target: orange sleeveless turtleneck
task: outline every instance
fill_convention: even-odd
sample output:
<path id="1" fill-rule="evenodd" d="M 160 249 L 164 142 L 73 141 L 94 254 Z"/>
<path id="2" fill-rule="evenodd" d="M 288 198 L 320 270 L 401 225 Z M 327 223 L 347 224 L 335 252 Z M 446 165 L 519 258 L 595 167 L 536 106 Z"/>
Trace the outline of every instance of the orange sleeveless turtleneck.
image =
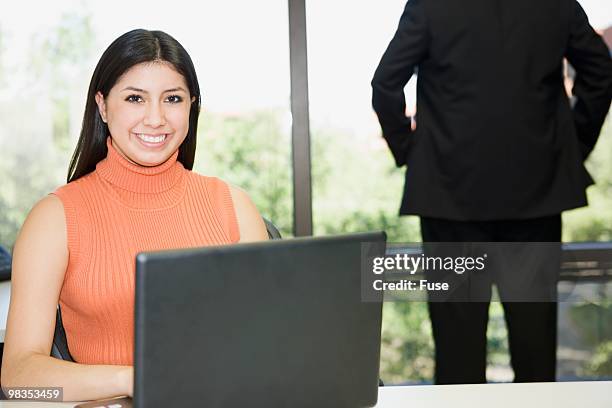
<path id="1" fill-rule="evenodd" d="M 201 176 L 187 170 L 177 161 L 178 151 L 163 164 L 153 167 L 143 167 L 130 163 L 115 150 L 109 137 L 107 158 L 98 163 L 93 172 L 57 189 L 54 193 L 62 201 L 66 218 L 69 261 L 60 295 L 60 303 L 69 349 L 74 360 L 80 363 L 133 365 L 134 320 L 135 257 L 138 252 L 233 243 L 239 241 L 239 230 L 228 185 L 216 178 Z"/>

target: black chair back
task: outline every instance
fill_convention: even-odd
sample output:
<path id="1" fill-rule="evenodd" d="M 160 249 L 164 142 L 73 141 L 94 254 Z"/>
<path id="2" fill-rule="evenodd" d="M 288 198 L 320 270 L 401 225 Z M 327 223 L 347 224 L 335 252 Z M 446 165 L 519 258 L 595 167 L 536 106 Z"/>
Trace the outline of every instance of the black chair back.
<path id="1" fill-rule="evenodd" d="M 269 239 L 282 239 L 281 235 L 279 231 L 272 222 L 267 219 L 263 217 L 262 217 L 265 224 Z"/>
<path id="2" fill-rule="evenodd" d="M 62 321 L 61 310 L 59 304 L 57 308 L 55 329 L 53 341 L 51 351 L 51 356 L 61 360 L 70 361 L 74 361 L 69 351 L 67 340 L 65 332 Z"/>

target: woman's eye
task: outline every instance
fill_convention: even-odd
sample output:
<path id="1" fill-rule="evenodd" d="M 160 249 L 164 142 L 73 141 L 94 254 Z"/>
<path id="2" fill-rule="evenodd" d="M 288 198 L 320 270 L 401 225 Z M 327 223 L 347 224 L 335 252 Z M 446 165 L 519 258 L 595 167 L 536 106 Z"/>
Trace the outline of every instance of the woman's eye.
<path id="1" fill-rule="evenodd" d="M 167 101 L 171 103 L 179 103 L 183 101 L 183 99 L 181 96 L 177 95 L 171 95 L 167 97 Z"/>
<path id="2" fill-rule="evenodd" d="M 137 95 L 129 95 L 125 100 L 132 103 L 138 103 L 143 102 L 143 100 L 141 96 Z"/>

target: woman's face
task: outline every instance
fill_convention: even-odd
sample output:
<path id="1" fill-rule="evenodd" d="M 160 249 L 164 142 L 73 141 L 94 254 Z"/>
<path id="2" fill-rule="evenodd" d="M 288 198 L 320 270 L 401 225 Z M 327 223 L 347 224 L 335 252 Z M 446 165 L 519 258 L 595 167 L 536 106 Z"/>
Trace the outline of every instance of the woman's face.
<path id="1" fill-rule="evenodd" d="M 172 68 L 171 64 L 163 62 L 137 64 L 122 75 L 105 98 L 99 91 L 96 95 L 96 101 L 103 120 L 107 123 L 114 146 L 123 157 L 136 164 L 144 166 L 156 166 L 166 161 L 179 147 L 186 137 L 189 126 L 189 113 L 192 100 L 184 77 Z"/>

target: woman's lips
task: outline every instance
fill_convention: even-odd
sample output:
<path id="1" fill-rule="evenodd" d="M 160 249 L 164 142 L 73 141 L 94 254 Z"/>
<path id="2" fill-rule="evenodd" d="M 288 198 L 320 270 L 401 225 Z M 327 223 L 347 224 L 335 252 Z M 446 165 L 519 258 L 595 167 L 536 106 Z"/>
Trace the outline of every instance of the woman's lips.
<path id="1" fill-rule="evenodd" d="M 135 133 L 134 134 L 139 142 L 143 145 L 147 147 L 159 147 L 164 145 L 169 138 L 170 134 L 167 133 L 159 134 Z"/>

